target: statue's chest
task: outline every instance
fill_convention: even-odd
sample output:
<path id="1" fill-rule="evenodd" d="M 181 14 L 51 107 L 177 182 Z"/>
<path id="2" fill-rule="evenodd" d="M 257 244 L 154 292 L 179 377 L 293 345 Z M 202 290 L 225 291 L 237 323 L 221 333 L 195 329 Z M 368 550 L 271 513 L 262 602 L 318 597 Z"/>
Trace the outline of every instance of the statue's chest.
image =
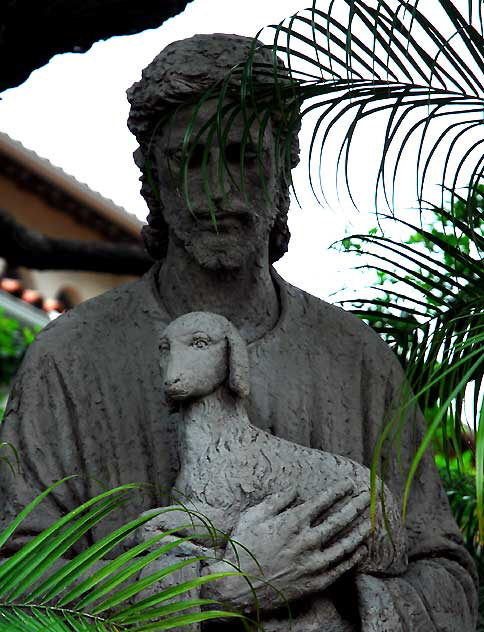
<path id="1" fill-rule="evenodd" d="M 327 352 L 324 346 L 310 346 L 301 341 L 295 346 L 285 338 L 259 348 L 251 349 L 251 391 L 246 403 L 248 416 L 253 425 L 269 433 L 300 445 L 344 455 L 357 460 L 360 456 L 362 410 L 368 407 L 368 402 L 360 399 L 368 393 L 361 388 L 360 370 L 357 362 L 351 363 L 345 354 L 335 357 Z"/>

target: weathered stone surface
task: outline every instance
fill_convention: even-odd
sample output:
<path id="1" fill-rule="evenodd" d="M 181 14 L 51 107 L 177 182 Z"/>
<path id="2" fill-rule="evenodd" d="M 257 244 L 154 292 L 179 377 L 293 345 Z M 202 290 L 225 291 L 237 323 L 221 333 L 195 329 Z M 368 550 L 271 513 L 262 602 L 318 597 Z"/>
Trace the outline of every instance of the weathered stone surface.
<path id="1" fill-rule="evenodd" d="M 358 521 L 361 527 L 355 536 L 350 535 L 345 539 L 348 550 L 358 551 L 360 572 L 392 573 L 398 575 L 407 568 L 406 538 L 398 508 L 389 490 L 385 488 L 384 493 L 388 524 L 385 528 L 379 502 L 375 528 L 370 538 L 369 502 L 370 483 L 369 470 L 356 462 L 327 452 L 314 450 L 276 437 L 253 426 L 248 418 L 244 401 L 250 389 L 248 358 L 245 342 L 232 324 L 222 316 L 195 311 L 180 317 L 171 323 L 162 336 L 161 346 L 165 393 L 169 399 L 180 402 L 183 419 L 177 430 L 181 466 L 173 488 L 180 501 L 188 500 L 219 529 L 231 535 L 244 512 L 265 500 L 271 494 L 287 494 L 286 503 L 294 509 L 286 512 L 287 521 L 293 520 L 295 532 L 301 519 L 300 512 L 295 509 L 305 501 L 313 501 L 309 509 L 302 511 L 308 524 L 305 536 L 321 543 L 326 534 L 331 540 L 338 531 L 337 516 L 331 512 L 327 517 L 326 510 L 331 500 L 328 490 L 338 488 L 337 497 L 359 499 L 354 509 L 345 513 L 344 525 Z M 181 517 L 173 512 L 159 516 L 160 526 L 172 527 Z M 260 547 L 268 547 L 268 542 L 262 542 Z"/>
<path id="2" fill-rule="evenodd" d="M 218 220 L 218 232 L 213 230 L 200 164 L 189 164 L 187 177 L 190 208 L 180 189 L 179 150 L 192 109 L 182 105 L 167 125 L 153 132 L 160 119 L 157 112 L 148 137 L 139 136 L 140 147 L 151 145 L 159 203 L 150 207 L 150 224 L 167 242 L 158 262 L 144 278 L 80 305 L 50 325 L 30 349 L 12 391 L 0 439 L 16 444 L 22 456 L 22 476 L 13 482 L 8 471 L 0 471 L 0 487 L 6 522 L 51 482 L 73 473 L 80 474 L 47 497 L 43 511 L 28 517 L 19 530 L 12 549 L 98 490 L 98 480 L 108 486 L 135 481 L 149 484 L 148 492 L 92 533 L 97 538 L 121 522 L 167 502 L 166 494 L 176 481 L 202 498 L 198 480 L 183 478 L 183 455 L 191 453 L 178 444 L 178 430 L 183 418 L 164 397 L 158 343 L 169 323 L 192 311 L 218 313 L 231 321 L 246 341 L 250 360 L 250 391 L 245 403 L 252 430 L 243 436 L 272 445 L 279 439 L 281 459 L 273 459 L 278 476 L 272 476 L 270 464 L 259 465 L 266 484 L 274 490 L 288 454 L 305 454 L 305 465 L 293 461 L 289 469 L 297 481 L 323 475 L 314 462 L 317 449 L 349 478 L 348 467 L 355 467 L 357 479 L 370 466 L 374 445 L 400 405 L 404 380 L 401 368 L 384 341 L 356 318 L 287 284 L 270 269 L 271 243 L 275 233 L 287 237 L 285 197 L 281 195 L 283 177 L 277 168 L 273 129 L 267 126 L 260 143 L 266 188 L 262 192 L 258 161 L 246 163 L 244 193 L 229 177 L 220 185 L 218 145 L 209 145 L 207 173 Z M 317 496 L 294 507 L 295 491 L 275 492 L 231 517 L 232 536 L 252 549 L 264 571 L 290 599 L 298 632 L 315 630 L 381 632 L 385 630 L 470 632 L 475 628 L 476 608 L 475 570 L 450 512 L 431 454 L 426 454 L 414 480 L 406 523 L 408 564 L 369 570 L 359 548 L 367 533 L 356 517 L 360 511 L 365 525 L 367 506 L 351 485 L 329 477 Z M 397 504 L 401 501 L 406 473 L 425 426 L 420 412 L 409 408 L 397 458 L 395 452 L 385 455 L 385 484 Z M 270 630 L 281 632 L 287 630 L 287 614 L 273 595 L 261 588 L 258 596 Z M 250 607 L 238 584 L 228 579 L 207 585 L 204 594 L 229 602 L 232 607 Z M 215 40 L 245 53 L 248 45 L 235 36 L 197 36 L 197 65 Z M 243 121 L 235 120 L 228 135 L 230 172 L 237 173 Z M 193 132 L 202 129 L 215 111 L 216 103 L 208 100 L 198 113 Z M 227 494 L 238 491 L 223 471 L 216 471 Z M 228 396 L 213 396 L 212 406 L 225 409 Z M 311 517 L 321 510 L 329 517 L 311 528 Z M 214 560 L 203 572 L 227 568 L 224 562 Z M 207 490 L 214 489 L 208 507 L 216 506 L 213 480 L 206 479 Z M 259 493 L 244 476 L 247 496 Z M 174 44 L 182 50 L 194 49 L 194 41 Z M 333 540 L 331 536 L 331 516 L 338 516 Z M 193 422 L 200 418 L 194 403 Z M 235 403 L 231 420 L 239 415 Z M 225 623 L 208 627 L 224 630 Z M 221 507 L 229 514 L 232 503 Z M 297 514 L 299 522 L 286 519 Z"/>

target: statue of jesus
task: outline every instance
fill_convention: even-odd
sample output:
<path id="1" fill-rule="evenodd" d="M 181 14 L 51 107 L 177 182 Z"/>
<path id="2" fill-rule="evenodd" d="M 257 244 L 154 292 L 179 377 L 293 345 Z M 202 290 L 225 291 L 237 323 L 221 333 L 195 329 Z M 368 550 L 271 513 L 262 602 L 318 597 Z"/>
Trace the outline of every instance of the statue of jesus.
<path id="1" fill-rule="evenodd" d="M 142 191 L 150 210 L 144 234 L 146 246 L 156 263 L 144 277 L 77 306 L 44 329 L 29 350 L 12 389 L 0 438 L 19 448 L 23 474 L 14 480 L 4 471 L 0 489 L 5 524 L 51 483 L 71 474 L 79 474 L 45 498 L 43 512 L 32 514 L 19 531 L 13 549 L 98 491 L 99 481 L 110 488 L 128 482 L 150 483 L 151 494 L 141 496 L 89 536 L 94 539 L 161 502 L 156 489 L 172 486 L 179 468 L 176 440 L 177 416 L 164 401 L 157 340 L 168 324 L 182 314 L 199 310 L 221 314 L 234 323 L 248 344 L 251 367 L 251 384 L 248 410 L 251 423 L 286 440 L 349 458 L 369 467 L 376 442 L 399 405 L 404 380 L 402 368 L 386 344 L 359 319 L 286 283 L 271 267 L 287 250 L 289 239 L 287 220 L 289 197 L 287 176 L 276 156 L 276 111 L 260 142 L 244 142 L 244 117 L 234 118 L 225 141 L 225 165 L 221 176 L 219 144 L 203 131 L 219 107 L 217 98 L 204 100 L 193 122 L 195 100 L 247 57 L 252 41 L 235 35 L 200 35 L 168 45 L 143 72 L 142 79 L 128 91 L 131 108 L 128 124 L 140 144 L 134 157 L 142 172 Z M 252 550 L 267 578 L 290 601 L 297 630 L 388 632 L 473 632 L 476 622 L 476 573 L 451 514 L 431 453 L 424 456 L 413 484 L 406 521 L 408 550 L 389 572 L 358 573 L 367 548 L 361 534 L 361 508 L 337 486 L 311 501 L 332 516 L 334 530 L 321 529 L 317 543 L 309 519 L 294 530 L 294 520 L 287 520 L 291 511 L 310 516 L 303 506 L 291 507 L 290 498 L 268 497 L 260 508 L 241 518 L 233 537 Z M 387 457 L 384 479 L 396 502 L 401 501 L 405 474 L 425 427 L 420 411 L 413 410 L 402 435 L 399 457 Z M 236 600 L 229 581 L 220 580 L 205 589 L 233 606 L 250 612 L 251 603 Z M 189 124 L 193 141 L 184 191 L 180 185 L 183 141 Z M 283 601 L 263 591 L 260 605 L 268 619 L 276 620 Z M 324 604 L 322 621 L 307 621 L 305 613 L 319 600 Z M 244 187 L 237 185 L 243 141 L 245 145 Z M 298 162 L 298 142 L 294 130 L 291 137 L 292 167 Z M 255 58 L 272 64 L 272 51 L 258 50 Z M 206 182 L 216 214 L 217 230 L 213 226 Z M 252 121 L 251 139 L 259 139 L 258 120 Z M 343 538 L 353 543 L 344 550 L 333 545 Z"/>

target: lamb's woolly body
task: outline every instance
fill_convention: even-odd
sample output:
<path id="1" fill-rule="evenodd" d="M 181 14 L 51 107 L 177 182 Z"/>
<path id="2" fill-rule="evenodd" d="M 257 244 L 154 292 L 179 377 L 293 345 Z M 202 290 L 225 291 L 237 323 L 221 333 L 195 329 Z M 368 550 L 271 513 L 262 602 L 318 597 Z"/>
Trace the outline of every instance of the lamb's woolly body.
<path id="1" fill-rule="evenodd" d="M 298 502 L 309 500 L 345 479 L 350 479 L 354 486 L 353 498 L 370 490 L 369 469 L 347 458 L 299 445 L 274 436 L 253 426 L 248 418 L 243 401 L 224 385 L 212 384 L 215 390 L 201 398 L 182 404 L 183 418 L 178 429 L 181 468 L 174 488 L 181 498 L 188 499 L 221 530 L 230 535 L 243 511 L 259 503 L 270 494 L 297 487 Z M 379 502 L 377 513 L 375 531 L 369 542 L 369 555 L 361 570 L 384 572 L 399 565 L 405 565 L 405 534 L 397 508 L 389 491 L 386 496 L 386 514 L 389 530 L 384 524 Z M 213 319 L 219 329 L 221 319 L 233 329 L 232 325 L 220 316 L 206 314 L 204 321 Z M 190 315 L 184 315 L 184 335 L 190 335 Z M 194 333 L 201 329 L 195 312 L 193 328 Z M 224 355 L 227 372 L 230 366 Z M 213 362 L 222 361 L 214 356 Z M 177 325 L 175 320 L 170 327 Z"/>
<path id="2" fill-rule="evenodd" d="M 187 406 L 179 430 L 181 468 L 174 489 L 183 498 L 191 500 L 196 508 L 213 522 L 216 527 L 230 535 L 243 511 L 259 503 L 270 494 L 297 487 L 298 502 L 303 502 L 347 478 L 354 484 L 353 498 L 370 490 L 369 470 L 350 459 L 298 445 L 272 435 L 253 426 L 249 420 L 242 402 L 234 398 L 223 388 Z M 370 554 L 362 569 L 366 572 L 388 570 L 395 560 L 401 561 L 403 549 L 395 551 L 391 539 L 399 549 L 405 544 L 405 537 L 398 511 L 388 493 L 386 511 L 391 537 L 383 523 L 381 510 L 378 506 L 375 534 L 369 542 Z"/>

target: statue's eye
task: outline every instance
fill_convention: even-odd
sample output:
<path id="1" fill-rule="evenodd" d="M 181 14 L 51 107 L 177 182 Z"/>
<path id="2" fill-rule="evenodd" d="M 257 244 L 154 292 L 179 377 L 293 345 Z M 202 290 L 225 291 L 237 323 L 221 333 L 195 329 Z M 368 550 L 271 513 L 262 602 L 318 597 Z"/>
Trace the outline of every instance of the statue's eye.
<path id="1" fill-rule="evenodd" d="M 208 342 L 206 339 L 202 338 L 195 338 L 192 342 L 192 346 L 198 349 L 202 349 L 208 346 Z"/>
<path id="2" fill-rule="evenodd" d="M 241 156 L 241 151 L 243 150 L 244 161 L 247 163 L 255 161 L 258 155 L 257 148 L 250 143 L 246 143 L 244 147 L 242 147 L 241 143 L 230 143 L 226 146 L 225 150 L 226 158 L 229 162 L 239 163 Z"/>
<path id="3" fill-rule="evenodd" d="M 168 159 L 180 164 L 186 160 L 189 167 L 200 167 L 202 164 L 205 151 L 205 146 L 202 144 L 196 144 L 182 148 L 184 147 L 169 148 L 166 152 Z"/>

